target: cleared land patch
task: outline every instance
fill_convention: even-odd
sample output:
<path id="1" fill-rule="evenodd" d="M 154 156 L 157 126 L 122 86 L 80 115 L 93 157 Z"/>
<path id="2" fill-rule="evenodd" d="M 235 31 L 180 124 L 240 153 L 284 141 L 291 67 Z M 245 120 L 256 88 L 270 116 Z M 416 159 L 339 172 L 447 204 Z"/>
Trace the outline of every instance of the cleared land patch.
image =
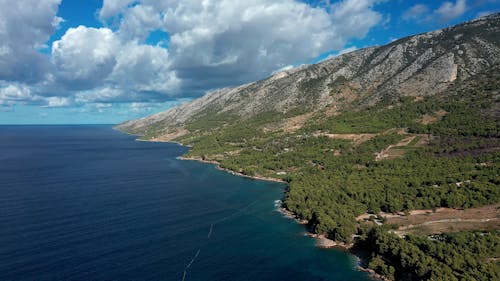
<path id="1" fill-rule="evenodd" d="M 402 156 L 409 150 L 407 149 L 413 149 L 419 147 L 425 146 L 429 143 L 430 135 L 424 134 L 419 134 L 417 135 L 408 135 L 403 139 L 397 143 L 390 145 L 386 148 L 379 152 L 375 154 L 375 161 L 379 161 L 387 159 L 391 159 Z"/>
<path id="2" fill-rule="evenodd" d="M 395 233 L 401 236 L 408 234 L 412 234 L 425 235 L 454 232 L 467 230 L 482 229 L 487 230 L 500 229 L 500 204 L 495 204 L 481 207 L 461 210 L 462 209 L 442 208 L 436 209 L 435 212 L 431 210 L 422 210 L 412 211 L 409 215 L 399 214 L 386 217 L 386 223 L 391 224 L 395 224 L 399 226 Z"/>
<path id="3" fill-rule="evenodd" d="M 354 145 L 358 145 L 371 139 L 377 136 L 379 134 L 336 134 L 320 132 L 317 132 L 312 135 L 316 137 L 324 136 L 332 139 L 336 139 L 347 140 L 352 141 Z"/>
<path id="4" fill-rule="evenodd" d="M 448 112 L 447 112 L 443 110 L 439 110 L 433 114 L 427 114 L 423 115 L 421 119 L 418 121 L 424 125 L 426 125 L 434 123 L 442 119 Z"/>
<path id="5" fill-rule="evenodd" d="M 179 129 L 179 130 L 156 137 L 150 139 L 149 141 L 158 142 L 166 142 L 171 141 L 177 138 L 185 135 L 189 133 L 189 131 L 185 129 Z"/>

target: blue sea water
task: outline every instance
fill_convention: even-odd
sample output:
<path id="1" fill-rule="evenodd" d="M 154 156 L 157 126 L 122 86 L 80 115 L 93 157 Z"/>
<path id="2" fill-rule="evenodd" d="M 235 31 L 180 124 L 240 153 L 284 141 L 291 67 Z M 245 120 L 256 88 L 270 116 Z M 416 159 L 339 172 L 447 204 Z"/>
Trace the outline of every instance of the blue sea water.
<path id="1" fill-rule="evenodd" d="M 109 126 L 0 126 L 0 280 L 370 280 L 366 274 L 355 270 L 355 259 L 345 251 L 316 249 L 313 239 L 304 235 L 304 227 L 282 216 L 276 209 L 273 202 L 283 196 L 284 185 L 242 178 L 217 170 L 213 165 L 177 160 L 187 149 L 176 144 L 142 142 L 134 141 L 134 137 L 115 131 Z"/>

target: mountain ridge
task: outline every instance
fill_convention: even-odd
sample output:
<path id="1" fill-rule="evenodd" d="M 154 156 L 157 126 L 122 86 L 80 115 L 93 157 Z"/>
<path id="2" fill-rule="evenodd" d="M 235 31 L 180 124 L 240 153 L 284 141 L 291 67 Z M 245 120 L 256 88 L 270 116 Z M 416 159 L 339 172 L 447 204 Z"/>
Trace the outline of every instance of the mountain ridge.
<path id="1" fill-rule="evenodd" d="M 479 73 L 500 62 L 500 31 L 499 27 L 500 15 L 498 13 L 452 27 L 402 38 L 383 46 L 365 48 L 322 61 L 316 64 L 303 66 L 279 72 L 267 78 L 243 85 L 215 90 L 198 99 L 152 116 L 126 122 L 117 127 L 122 130 L 142 135 L 149 131 L 149 135 L 156 137 L 172 133 L 178 128 L 209 114 L 238 116 L 242 118 L 247 118 L 266 111 L 285 113 L 294 110 L 302 112 L 314 112 L 328 108 L 333 113 L 356 102 L 358 106 L 374 105 L 383 98 L 392 97 L 430 95 L 442 92 L 458 79 L 459 82 Z M 154 133 L 150 131 L 152 126 L 157 128 Z"/>
<path id="2" fill-rule="evenodd" d="M 157 141 L 176 141 L 191 148 L 182 158 L 214 163 L 224 170 L 248 177 L 284 181 L 287 185 L 283 200 L 283 207 L 301 221 L 307 222 L 307 229 L 318 237 L 327 237 L 339 245 L 344 245 L 367 252 L 365 266 L 391 280 L 500 280 L 500 265 L 498 257 L 500 246 L 500 207 L 500 182 L 498 178 L 500 171 L 500 17 L 496 14 L 450 28 L 401 39 L 384 46 L 362 49 L 315 64 L 277 73 L 266 79 L 232 88 L 218 90 L 192 102 L 159 114 L 123 124 L 117 128 L 140 135 L 142 139 Z M 445 208 L 456 214 L 467 208 L 478 217 L 473 220 L 432 220 L 434 210 Z M 488 218 L 482 217 L 479 206 L 491 211 Z M 398 217 L 400 223 L 392 225 L 391 218 Z M 426 214 L 418 218 L 411 214 Z"/>

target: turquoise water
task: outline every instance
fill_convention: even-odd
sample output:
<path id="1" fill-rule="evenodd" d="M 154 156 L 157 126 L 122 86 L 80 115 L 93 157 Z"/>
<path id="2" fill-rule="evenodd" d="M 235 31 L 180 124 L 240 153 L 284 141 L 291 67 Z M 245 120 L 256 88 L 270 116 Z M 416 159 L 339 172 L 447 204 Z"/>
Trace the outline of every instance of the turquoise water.
<path id="1" fill-rule="evenodd" d="M 366 274 L 355 270 L 355 259 L 346 252 L 315 248 L 313 239 L 304 235 L 304 227 L 282 216 L 276 209 L 274 201 L 283 197 L 284 185 L 242 178 L 218 170 L 212 165 L 175 159 L 186 152 L 186 148 L 173 144 L 141 142 L 134 141 L 134 137 L 115 131 L 109 126 L 0 126 L 0 280 L 369 280 Z"/>

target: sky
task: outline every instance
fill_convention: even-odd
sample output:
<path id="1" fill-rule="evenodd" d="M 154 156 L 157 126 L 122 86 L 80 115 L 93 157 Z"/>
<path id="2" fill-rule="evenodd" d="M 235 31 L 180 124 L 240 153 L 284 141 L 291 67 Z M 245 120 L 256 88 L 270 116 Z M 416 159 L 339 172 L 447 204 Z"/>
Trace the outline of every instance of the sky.
<path id="1" fill-rule="evenodd" d="M 214 89 L 239 85 L 264 78 L 278 71 L 295 66 L 314 63 L 329 57 L 366 47 L 385 44 L 402 37 L 429 31 L 500 11 L 500 0 L 452 0 L 448 1 L 426 0 L 345 0 L 339 1 L 319 0 L 36 0 L 0 0 L 0 124 L 114 124 L 159 112 L 201 96 Z"/>

